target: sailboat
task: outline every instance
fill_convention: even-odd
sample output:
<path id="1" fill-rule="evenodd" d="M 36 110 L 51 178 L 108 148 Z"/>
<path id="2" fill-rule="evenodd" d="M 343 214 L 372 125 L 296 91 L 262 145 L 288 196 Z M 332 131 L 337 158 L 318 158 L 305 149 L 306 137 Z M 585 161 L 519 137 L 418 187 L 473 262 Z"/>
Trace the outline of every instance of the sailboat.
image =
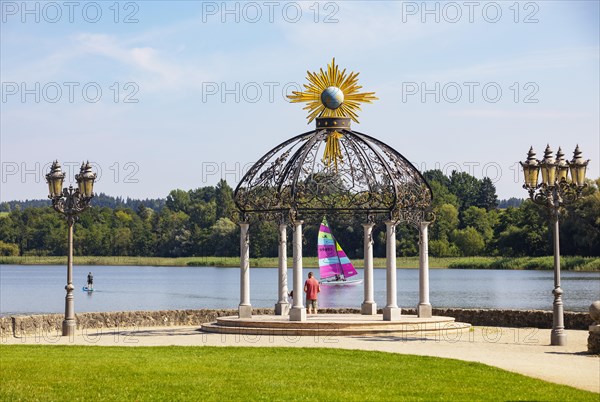
<path id="1" fill-rule="evenodd" d="M 320 274 L 320 283 L 323 285 L 353 285 L 362 283 L 362 279 L 349 279 L 358 273 L 343 250 L 332 234 L 325 217 L 320 226 L 318 237 L 318 254 Z"/>

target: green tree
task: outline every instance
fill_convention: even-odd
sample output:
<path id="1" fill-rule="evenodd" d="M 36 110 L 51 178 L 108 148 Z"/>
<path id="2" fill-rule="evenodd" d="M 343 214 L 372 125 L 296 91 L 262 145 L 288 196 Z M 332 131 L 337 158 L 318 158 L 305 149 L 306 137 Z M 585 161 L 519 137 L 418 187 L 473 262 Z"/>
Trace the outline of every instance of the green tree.
<path id="1" fill-rule="evenodd" d="M 235 204 L 233 198 L 233 189 L 229 186 L 225 180 L 220 180 L 216 187 L 215 195 L 216 209 L 216 215 L 217 219 L 226 218 L 230 219 L 230 220 L 234 219 L 234 214 L 236 210 Z"/>
<path id="2" fill-rule="evenodd" d="M 180 189 L 176 189 L 171 191 L 167 197 L 166 201 L 166 205 L 171 211 L 176 212 L 181 212 L 188 213 L 188 209 L 191 201 L 189 193 Z"/>
<path id="3" fill-rule="evenodd" d="M 451 240 L 458 248 L 464 256 L 474 256 L 479 255 L 483 250 L 485 245 L 483 237 L 475 228 L 469 226 L 464 229 L 456 229 L 452 232 L 451 236 Z"/>
<path id="4" fill-rule="evenodd" d="M 253 257 L 268 257 L 277 255 L 278 251 L 278 226 L 275 222 L 262 219 L 255 219 L 257 220 L 250 223 L 250 252 Z M 236 227 L 236 231 L 240 230 Z"/>
<path id="5" fill-rule="evenodd" d="M 572 206 L 566 209 L 562 219 L 560 228 L 561 248 L 562 253 L 568 255 L 599 256 L 600 252 L 600 178 L 595 181 L 588 180 L 588 187 L 584 190 L 583 197 Z"/>
<path id="6" fill-rule="evenodd" d="M 423 176 L 430 185 L 432 181 L 436 181 L 444 187 L 449 188 L 450 186 L 450 180 L 442 171 L 438 169 L 433 169 L 435 170 L 424 171 Z"/>
<path id="7" fill-rule="evenodd" d="M 192 203 L 205 202 L 207 203 L 215 200 L 216 192 L 216 188 L 212 186 L 208 186 L 204 187 L 198 188 L 197 189 L 189 191 L 190 197 Z"/>
<path id="8" fill-rule="evenodd" d="M 192 242 L 192 251 L 194 255 L 205 256 L 210 256 L 215 255 L 215 245 L 212 241 L 212 235 L 211 228 L 202 228 L 197 225 L 193 225 L 191 230 Z M 236 245 L 232 245 L 233 248 Z"/>
<path id="9" fill-rule="evenodd" d="M 153 210 L 147 207 L 143 204 L 140 204 L 137 209 L 137 215 L 139 216 L 142 221 L 149 221 L 154 212 Z"/>
<path id="10" fill-rule="evenodd" d="M 156 240 L 154 232 L 152 231 L 151 216 L 153 215 L 149 214 L 146 219 L 138 218 L 140 219 L 134 219 L 130 227 L 131 231 L 131 255 L 140 256 L 151 256 L 156 254 L 154 252 Z"/>
<path id="11" fill-rule="evenodd" d="M 19 243 L 20 237 L 19 227 L 20 225 L 20 213 L 12 211 L 8 215 L 0 216 L 0 239 L 6 242 L 15 244 Z"/>
<path id="12" fill-rule="evenodd" d="M 481 182 L 477 199 L 476 205 L 489 211 L 496 209 L 498 206 L 498 198 L 496 193 L 496 189 L 490 178 L 485 177 Z"/>
<path id="13" fill-rule="evenodd" d="M 119 227 L 112 230 L 113 237 L 112 242 L 112 251 L 111 255 L 120 256 L 126 256 L 130 255 L 132 244 L 132 230 L 128 227 Z"/>
<path id="14" fill-rule="evenodd" d="M 217 219 L 217 205 L 214 199 L 207 202 L 201 200 L 192 204 L 190 208 L 190 218 L 191 222 L 197 225 L 202 228 L 206 228 L 210 227 L 216 223 Z"/>
<path id="15" fill-rule="evenodd" d="M 211 228 L 211 241 L 213 242 L 216 256 L 234 256 L 239 255 L 239 233 L 238 226 L 228 218 L 220 218 Z"/>
<path id="16" fill-rule="evenodd" d="M 456 245 L 451 243 L 445 238 L 437 240 L 431 240 L 429 243 L 429 252 L 432 256 L 437 257 L 455 257 L 460 255 L 460 251 Z"/>
<path id="17" fill-rule="evenodd" d="M 493 246 L 497 253 L 504 256 L 536 256 L 549 255 L 552 253 L 551 244 L 551 240 L 548 223 L 548 217 L 543 207 L 536 205 L 531 201 L 527 200 L 518 208 L 508 208 L 500 212 L 498 225 L 496 226 L 495 235 Z"/>
<path id="18" fill-rule="evenodd" d="M 191 232 L 188 227 L 189 220 L 189 216 L 182 211 L 174 212 L 168 208 L 164 208 L 161 212 L 156 223 L 157 249 L 158 256 L 173 257 L 179 257 L 188 255 L 189 250 L 192 246 L 191 241 Z"/>
<path id="19" fill-rule="evenodd" d="M 20 246 L 23 254 L 27 253 L 57 255 L 64 255 L 66 251 L 67 226 L 64 217 L 58 214 L 50 208 L 25 208 L 21 215 L 21 221 L 19 225 L 20 235 Z"/>
<path id="20" fill-rule="evenodd" d="M 433 207 L 437 208 L 444 204 L 449 204 L 455 206 L 457 209 L 459 206 L 459 202 L 457 196 L 450 192 L 448 188 L 436 180 L 431 180 L 429 183 L 433 193 Z"/>
<path id="21" fill-rule="evenodd" d="M 152 256 L 239 255 L 239 235 L 232 189 L 222 180 L 217 187 L 204 187 L 189 191 L 175 190 L 169 194 L 168 206 L 158 209 L 167 202 L 159 199 L 137 202 L 104 196 L 108 200 L 105 207 L 94 206 L 81 214 L 74 227 L 74 245 L 76 255 L 135 255 Z M 452 178 L 447 178 L 439 170 L 425 173 L 434 193 L 434 210 L 438 218 L 431 227 L 430 253 L 434 256 L 453 256 L 485 253 L 506 256 L 535 256 L 552 254 L 552 240 L 546 209 L 529 201 L 504 209 L 492 209 L 495 190 L 487 179 L 481 181 L 476 204 L 468 205 L 473 199 L 465 189 L 476 187 L 477 180 L 471 176 L 454 172 Z M 0 241 L 9 246 L 2 246 L 2 252 L 26 255 L 65 255 L 67 251 L 67 226 L 64 217 L 47 206 L 47 201 L 35 200 L 22 208 L 20 203 L 8 203 L 11 212 L 0 214 Z M 566 255 L 600 256 L 600 179 L 593 181 L 589 180 L 580 200 L 566 208 L 561 217 L 561 252 Z M 362 224 L 365 217 L 359 217 L 333 214 L 328 220 L 339 242 L 351 258 L 362 257 Z M 277 224 L 261 216 L 251 217 L 251 253 L 255 256 L 277 256 Z M 418 251 L 417 231 L 410 227 L 398 225 L 396 242 L 398 255 L 416 255 Z M 304 227 L 305 255 L 315 255 L 319 221 L 307 219 Z M 374 227 L 374 255 L 385 257 L 385 225 L 379 224 Z M 483 193 L 490 195 L 487 202 L 481 202 Z M 156 210 L 145 207 L 146 201 L 156 206 Z M 456 194 L 448 190 L 451 185 Z"/>
<path id="22" fill-rule="evenodd" d="M 18 245 L 11 243 L 4 243 L 6 242 L 0 240 L 0 256 L 18 256 L 19 254 L 19 249 Z"/>
<path id="23" fill-rule="evenodd" d="M 497 223 L 497 213 L 494 211 L 486 212 L 485 208 L 481 208 L 474 206 L 472 206 L 463 212 L 462 225 L 464 227 L 472 227 L 477 230 L 477 232 L 481 234 L 485 242 L 489 242 L 493 238 L 494 232 L 494 227 Z"/>
<path id="24" fill-rule="evenodd" d="M 78 221 L 74 227 L 74 246 L 76 255 L 104 256 L 109 255 L 114 255 L 113 240 L 113 229 L 117 220 L 114 215 L 115 211 L 108 207 L 92 207 L 81 214 Z"/>
<path id="25" fill-rule="evenodd" d="M 480 181 L 474 177 L 465 172 L 461 172 L 453 171 L 450 177 L 450 184 L 449 188 L 452 193 L 457 196 L 459 203 L 459 211 L 463 211 L 469 207 L 477 204 L 480 193 Z"/>
<path id="26" fill-rule="evenodd" d="M 435 211 L 436 215 L 436 219 L 431 228 L 432 239 L 437 240 L 448 239 L 451 232 L 458 227 L 459 222 L 458 215 L 458 211 L 455 206 L 448 204 L 443 204 Z"/>
<path id="27" fill-rule="evenodd" d="M 397 248 L 396 248 L 398 256 L 413 256 L 418 255 L 419 250 L 418 247 L 418 230 L 411 226 L 402 224 L 397 226 L 396 230 L 397 238 Z"/>

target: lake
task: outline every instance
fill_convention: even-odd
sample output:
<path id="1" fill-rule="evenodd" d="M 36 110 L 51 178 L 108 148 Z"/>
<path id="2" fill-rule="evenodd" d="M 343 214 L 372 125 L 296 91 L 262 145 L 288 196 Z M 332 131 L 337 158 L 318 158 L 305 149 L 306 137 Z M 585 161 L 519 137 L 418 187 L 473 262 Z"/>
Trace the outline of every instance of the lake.
<path id="1" fill-rule="evenodd" d="M 220 308 L 237 308 L 239 301 L 239 268 L 120 266 L 74 266 L 75 312 Z M 521 309 L 552 310 L 553 271 L 466 270 L 432 269 L 430 273 L 430 299 L 433 307 Z M 0 314 L 51 313 L 64 313 L 66 266 L 0 265 Z M 600 299 L 600 272 L 562 272 L 565 311 L 586 311 L 592 302 Z M 251 268 L 251 302 L 254 307 L 273 307 L 277 300 L 277 268 Z M 363 300 L 363 284 L 350 287 L 322 287 L 319 302 L 320 307 L 348 307 L 359 308 Z M 414 308 L 418 302 L 418 269 L 397 269 L 398 306 Z M 385 306 L 385 269 L 374 269 L 375 300 L 380 308 Z M 94 293 L 82 292 L 89 270 L 94 274 Z M 288 285 L 292 284 L 292 269 L 288 273 Z M 310 269 L 304 269 L 305 278 Z M 359 277 L 364 273 L 359 269 Z"/>

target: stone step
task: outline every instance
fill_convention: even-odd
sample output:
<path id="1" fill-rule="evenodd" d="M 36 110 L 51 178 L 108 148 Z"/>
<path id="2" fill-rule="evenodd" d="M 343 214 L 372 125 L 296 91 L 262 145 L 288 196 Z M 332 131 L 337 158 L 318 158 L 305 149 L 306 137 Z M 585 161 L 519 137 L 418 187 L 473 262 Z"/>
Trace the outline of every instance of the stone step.
<path id="1" fill-rule="evenodd" d="M 320 314 L 318 315 L 308 315 L 306 321 L 290 321 L 288 316 L 266 315 L 256 315 L 250 318 L 240 318 L 236 316 L 217 317 L 217 324 L 226 326 L 247 327 L 284 328 L 293 328 L 297 327 L 308 328 L 319 328 L 330 327 L 341 328 L 364 327 L 372 328 L 381 327 L 387 327 L 391 325 L 404 326 L 413 326 L 415 325 L 428 327 L 434 325 L 442 325 L 449 324 L 455 321 L 454 317 L 435 316 L 427 318 L 421 318 L 415 315 L 402 315 L 399 320 L 393 321 L 384 321 L 382 314 L 369 316 L 356 314 L 346 314 L 342 315 L 334 314 Z"/>
<path id="2" fill-rule="evenodd" d="M 374 328 L 348 328 L 338 329 L 330 327 L 328 328 L 289 328 L 241 327 L 218 325 L 216 323 L 202 324 L 201 330 L 206 332 L 213 333 L 228 334 L 251 335 L 288 336 L 329 336 L 375 335 L 399 333 L 408 334 L 413 334 L 417 336 L 426 334 L 455 332 L 468 330 L 471 326 L 466 323 L 454 323 L 453 327 L 449 327 L 438 329 L 431 328 L 416 330 L 413 328 L 384 327 Z"/>
<path id="3" fill-rule="evenodd" d="M 451 317 L 442 317 L 420 318 L 413 316 L 403 316 L 400 321 L 383 321 L 381 316 L 341 315 L 323 315 L 309 316 L 306 321 L 289 321 L 288 316 L 257 316 L 247 319 L 241 319 L 236 316 L 218 318 L 216 322 L 202 325 L 202 330 L 210 333 L 261 335 L 280 335 L 297 336 L 310 335 L 333 336 L 402 333 L 407 334 L 411 333 L 420 334 L 452 331 L 459 331 L 468 330 L 472 325 L 456 321 Z"/>

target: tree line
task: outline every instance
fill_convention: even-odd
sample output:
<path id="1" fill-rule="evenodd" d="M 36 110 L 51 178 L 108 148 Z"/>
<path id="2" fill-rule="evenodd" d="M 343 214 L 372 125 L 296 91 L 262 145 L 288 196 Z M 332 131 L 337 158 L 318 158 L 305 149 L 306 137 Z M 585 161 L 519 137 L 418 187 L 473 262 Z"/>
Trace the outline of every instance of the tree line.
<path id="1" fill-rule="evenodd" d="M 165 199 L 137 199 L 117 197 L 110 196 L 103 193 L 99 193 L 94 198 L 93 205 L 97 207 L 108 207 L 113 209 L 121 207 L 122 208 L 129 208 L 136 211 L 141 205 L 158 211 L 164 207 L 165 203 Z M 51 206 L 51 201 L 48 199 L 35 199 L 33 200 L 0 202 L 0 212 L 10 212 L 14 210 L 36 207 L 42 207 Z"/>
<path id="2" fill-rule="evenodd" d="M 170 257 L 205 256 L 239 256 L 239 216 L 233 200 L 233 189 L 223 179 L 215 186 L 208 186 L 186 191 L 178 189 L 171 191 L 165 200 L 128 201 L 112 202 L 109 197 L 91 200 L 94 206 L 80 215 L 74 229 L 74 250 L 77 255 L 100 256 L 147 256 Z M 438 169 L 423 173 L 434 193 L 433 209 L 437 218 L 430 228 L 429 255 L 441 257 L 485 255 L 494 256 L 539 256 L 552 254 L 551 234 L 545 209 L 529 201 L 513 202 L 506 208 L 500 208 L 495 187 L 489 178 L 478 179 L 464 172 L 453 172 L 448 177 Z M 11 211 L 0 213 L 0 255 L 65 255 L 67 251 L 66 237 L 67 227 L 63 217 L 46 204 L 41 206 L 4 208 Z M 561 253 L 567 255 L 600 256 L 600 179 L 590 182 L 581 199 L 569 208 L 561 218 Z M 363 217 L 343 216 L 328 216 L 329 223 L 338 241 L 351 258 L 363 258 Z M 250 251 L 252 257 L 273 257 L 278 254 L 277 223 L 258 216 L 252 216 Z M 400 224 L 397 229 L 397 256 L 418 255 L 418 233 L 414 228 Z M 306 220 L 304 227 L 304 253 L 308 256 L 316 256 L 319 221 Z M 379 222 L 374 228 L 374 255 L 385 257 L 385 226 Z"/>

